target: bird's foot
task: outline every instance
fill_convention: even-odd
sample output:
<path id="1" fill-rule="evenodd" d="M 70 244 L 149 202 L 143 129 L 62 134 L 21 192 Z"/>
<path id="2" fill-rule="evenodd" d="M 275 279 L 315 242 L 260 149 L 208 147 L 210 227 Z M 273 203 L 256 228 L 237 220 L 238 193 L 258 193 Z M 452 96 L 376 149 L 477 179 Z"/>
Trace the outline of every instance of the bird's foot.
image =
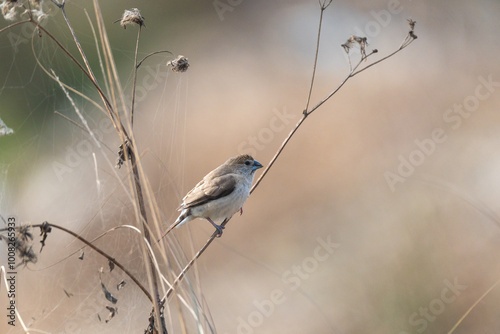
<path id="1" fill-rule="evenodd" d="M 225 226 L 219 225 L 218 225 L 211 220 L 212 219 L 206 219 L 216 228 L 217 232 L 217 236 L 218 238 L 222 236 L 224 228 L 225 228 Z"/>
<path id="2" fill-rule="evenodd" d="M 223 231 L 225 227 L 221 225 L 215 225 L 215 227 L 217 230 L 217 236 L 219 239 L 222 235 Z"/>

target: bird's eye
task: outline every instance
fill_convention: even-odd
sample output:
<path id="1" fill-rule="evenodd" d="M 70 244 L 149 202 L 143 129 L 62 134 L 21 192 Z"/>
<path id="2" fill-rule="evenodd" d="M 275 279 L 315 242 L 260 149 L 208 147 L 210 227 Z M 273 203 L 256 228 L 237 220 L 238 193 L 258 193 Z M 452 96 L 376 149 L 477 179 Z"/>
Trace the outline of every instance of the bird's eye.
<path id="1" fill-rule="evenodd" d="M 247 165 L 247 166 L 251 164 L 251 163 L 248 159 L 246 162 L 245 160 L 245 165 Z"/>

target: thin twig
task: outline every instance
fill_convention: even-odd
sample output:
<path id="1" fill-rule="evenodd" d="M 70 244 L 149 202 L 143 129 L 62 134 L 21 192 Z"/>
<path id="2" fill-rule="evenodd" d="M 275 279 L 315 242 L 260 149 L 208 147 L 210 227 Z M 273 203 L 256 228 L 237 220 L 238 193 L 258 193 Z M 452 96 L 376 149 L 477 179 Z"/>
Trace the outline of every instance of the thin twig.
<path id="1" fill-rule="evenodd" d="M 95 17 L 96 17 L 101 44 L 103 50 L 105 63 L 106 63 L 106 77 L 109 83 L 110 93 L 110 97 L 116 110 L 118 110 L 118 105 L 116 100 L 118 95 L 120 99 L 122 110 L 126 111 L 126 103 L 123 91 L 114 59 L 108 36 L 102 15 L 102 11 L 100 8 L 98 0 L 93 0 Z M 127 138 L 121 137 L 122 144 Z M 121 114 L 117 113 L 118 117 Z"/>
<path id="2" fill-rule="evenodd" d="M 352 77 L 358 74 L 375 65 L 391 57 L 397 53 L 401 51 L 412 43 L 415 39 L 411 39 L 409 42 L 405 43 L 402 44 L 397 50 L 386 56 L 370 64 L 356 72 L 352 73 L 351 77 Z"/>
<path id="3" fill-rule="evenodd" d="M 112 110 L 113 110 L 111 105 L 99 86 L 93 79 L 92 77 L 85 69 L 75 57 L 61 44 L 51 33 L 41 26 L 35 21 L 30 21 L 35 25 L 55 42 L 58 46 L 79 68 L 82 72 L 92 83 L 97 90 L 101 97 L 102 98 L 111 120 L 115 128 L 115 129 L 119 130 L 124 131 L 124 135 L 128 137 L 127 133 L 121 124 L 116 123 Z"/>
<path id="4" fill-rule="evenodd" d="M 147 244 L 151 245 L 151 235 L 149 229 L 147 216 L 140 178 L 139 170 L 138 170 L 136 153 L 133 150 L 130 160 L 132 166 L 135 189 L 140 212 L 140 216 L 142 223 L 142 233 Z M 147 256 L 146 266 L 149 274 L 148 277 L 151 288 L 154 293 L 153 304 L 154 311 L 156 320 L 157 320 L 156 324 L 158 327 L 159 333 L 167 333 L 167 329 L 163 327 L 164 322 L 161 316 L 161 303 L 159 299 L 158 279 L 158 275 L 156 271 L 152 256 L 148 254 Z M 140 243 L 144 248 L 145 244 Z"/>
<path id="5" fill-rule="evenodd" d="M 314 83 L 316 70 L 317 66 L 317 61 L 319 52 L 320 40 L 323 17 L 324 12 L 327 7 L 326 5 L 326 7 L 320 3 L 321 8 L 320 13 L 319 25 L 317 38 L 316 49 L 313 68 L 312 77 L 309 92 L 307 99 L 306 105 L 304 110 L 308 110 L 311 97 Z"/>
<path id="6" fill-rule="evenodd" d="M 499 278 L 481 297 L 480 295 L 479 299 L 474 302 L 472 306 L 468 308 L 468 309 L 463 315 L 452 328 L 448 333 L 448 334 L 452 334 L 456 329 L 463 321 L 474 308 L 500 283 L 500 279 Z"/>
<path id="7" fill-rule="evenodd" d="M 145 60 L 151 56 L 161 53 L 168 53 L 172 55 L 172 56 L 175 55 L 171 52 L 166 50 L 161 50 L 163 51 L 156 51 L 149 54 L 144 57 L 136 66 L 138 68 L 140 67 Z"/>
<path id="8" fill-rule="evenodd" d="M 99 61 L 99 65 L 101 70 L 101 72 L 104 78 L 104 84 L 106 88 L 107 95 L 109 96 L 110 94 L 110 89 L 108 81 L 106 77 L 106 71 L 105 71 L 100 50 L 99 44 L 96 32 L 94 26 L 90 17 L 86 9 L 84 9 L 84 11 L 92 31 L 94 42 L 95 40 L 95 44 L 97 55 L 97 57 Z"/>
<path id="9" fill-rule="evenodd" d="M 132 92 L 131 109 L 130 107 L 131 113 L 130 119 L 131 123 L 131 129 L 133 129 L 134 113 L 134 109 L 136 90 L 137 70 L 138 70 L 137 61 L 138 51 L 140 38 L 141 30 L 142 25 L 139 25 L 135 51 L 134 65 L 133 72 L 133 85 Z"/>
<path id="10" fill-rule="evenodd" d="M 208 247 L 214 240 L 218 235 L 218 231 L 215 231 L 205 244 L 194 256 L 190 261 L 183 269 L 179 275 L 178 275 L 165 295 L 162 299 L 161 301 L 161 305 L 163 305 L 168 297 L 169 297 L 177 285 L 183 278 L 187 272 L 192 266 L 195 262 Z M 220 225 L 224 226 L 230 220 L 226 220 Z"/>
<path id="11" fill-rule="evenodd" d="M 33 22 L 32 21 L 31 19 L 27 19 L 27 20 L 16 22 L 9 25 L 1 29 L 0 28 L 0 33 L 21 24 Z"/>
<path id="12" fill-rule="evenodd" d="M 63 0 L 61 4 L 57 7 L 60 7 L 61 11 L 71 33 L 74 41 L 84 61 L 86 67 L 93 83 L 96 88 L 98 88 L 98 91 L 105 104 L 107 105 L 108 112 L 110 117 L 113 122 L 116 122 L 118 127 L 116 127 L 118 131 L 122 131 L 126 138 L 130 139 L 127 134 L 122 124 L 119 120 L 119 118 L 115 111 L 113 107 L 109 102 L 107 98 L 104 94 L 98 83 L 96 76 L 94 74 L 86 56 L 80 44 L 72 26 L 67 16 L 65 9 L 65 0 Z"/>

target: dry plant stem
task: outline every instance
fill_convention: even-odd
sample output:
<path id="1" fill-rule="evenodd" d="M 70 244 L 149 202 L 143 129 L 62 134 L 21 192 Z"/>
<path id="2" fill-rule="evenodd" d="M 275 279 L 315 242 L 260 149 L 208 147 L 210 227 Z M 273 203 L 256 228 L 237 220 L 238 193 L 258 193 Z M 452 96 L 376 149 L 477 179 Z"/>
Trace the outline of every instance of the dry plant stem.
<path id="1" fill-rule="evenodd" d="M 161 51 L 156 51 L 149 54 L 144 57 L 136 66 L 138 69 L 146 59 L 154 55 L 162 53 L 168 53 L 172 55 L 173 57 L 173 53 L 169 51 L 165 50 Z"/>
<path id="2" fill-rule="evenodd" d="M 94 38 L 97 55 L 99 62 L 101 72 L 104 77 L 104 84 L 106 89 L 107 95 L 108 96 L 110 96 L 110 89 L 108 81 L 106 78 L 106 73 L 102 59 L 97 35 L 94 26 L 90 17 L 86 9 L 84 9 L 85 14 L 90 27 L 92 31 L 93 37 Z"/>
<path id="3" fill-rule="evenodd" d="M 51 33 L 41 26 L 30 16 L 29 20 L 18 22 L 0 30 L 0 32 L 21 24 L 30 22 L 52 39 L 63 52 L 79 67 L 82 72 L 92 83 L 97 90 L 104 103 L 109 116 L 115 128 L 123 141 L 129 137 L 123 125 L 115 115 L 111 104 L 101 89 L 92 71 L 85 55 L 64 10 L 65 1 L 59 3 L 52 1 L 61 9 L 66 22 L 70 30 L 74 40 L 84 61 L 88 71 L 76 59 Z M 158 290 L 158 278 L 150 256 L 148 256 L 149 260 L 150 276 L 152 280 L 152 288 L 155 295 L 154 299 L 147 291 L 122 265 L 118 263 L 112 258 L 105 253 L 82 238 L 75 233 L 60 226 L 51 225 L 72 235 L 107 258 L 114 263 L 128 275 L 143 291 L 154 304 L 155 314 L 160 333 L 167 333 L 163 326 L 163 322 L 160 318 L 160 314 Z M 144 235 L 147 242 L 150 242 L 150 235 L 148 230 L 146 213 L 139 175 L 136 162 L 136 155 L 132 148 L 132 152 L 131 160 L 134 177 L 134 182 L 142 220 Z M 132 145 L 130 139 L 129 144 Z"/>
<path id="4" fill-rule="evenodd" d="M 104 22 L 98 0 L 93 0 L 95 17 L 96 17 L 97 25 L 106 68 L 106 72 L 102 72 L 108 83 L 109 91 L 109 95 L 114 106 L 118 111 L 118 98 L 120 101 L 122 110 L 126 110 L 126 103 L 122 87 L 121 86 L 117 70 L 109 40 Z"/>
<path id="5" fill-rule="evenodd" d="M 407 42 L 402 44 L 397 50 L 386 56 L 370 64 L 356 72 L 352 73 L 350 77 L 353 77 L 358 74 L 375 65 L 391 57 L 397 53 L 401 51 L 412 43 L 415 39 L 412 39 Z M 359 65 L 355 67 L 357 67 L 360 65 L 358 64 Z"/>
<path id="6" fill-rule="evenodd" d="M 174 290 L 177 285 L 184 277 L 187 272 L 192 266 L 195 262 L 208 247 L 214 240 L 218 235 L 218 231 L 215 231 L 212 235 L 207 241 L 205 245 L 201 248 L 184 268 L 174 281 L 164 297 L 163 297 L 161 301 L 161 305 L 163 305 L 168 297 L 169 297 Z M 225 220 L 221 225 L 225 226 L 228 220 Z"/>
<path id="7" fill-rule="evenodd" d="M 65 0 L 62 3 L 57 5 L 60 9 L 71 33 L 75 43 L 83 59 L 91 80 L 98 91 L 105 104 L 108 111 L 109 116 L 118 132 L 123 132 L 125 139 L 129 139 L 128 135 L 120 121 L 118 115 L 116 115 L 112 106 L 100 87 L 88 61 L 88 60 L 78 40 L 70 22 L 66 14 L 65 9 Z"/>
<path id="8" fill-rule="evenodd" d="M 275 154 L 258 179 L 252 187 L 249 193 L 252 193 L 266 175 L 286 146 L 295 133 L 309 115 L 316 110 L 342 88 L 345 83 L 353 76 L 354 71 L 358 68 L 362 61 L 374 53 L 370 53 L 359 61 L 359 62 L 350 72 L 337 88 L 315 106 L 310 111 L 304 110 L 302 118 L 301 118 L 289 134 L 285 139 Z"/>
<path id="9" fill-rule="evenodd" d="M 140 175 L 137 164 L 137 159 L 135 150 L 133 150 L 130 159 L 132 167 L 135 188 L 142 222 L 144 238 L 149 245 L 151 245 L 151 238 L 142 188 L 140 179 Z M 160 310 L 158 274 L 155 269 L 156 268 L 153 262 L 152 256 L 148 254 L 147 259 L 148 278 L 150 282 L 153 293 L 154 291 L 153 301 L 156 323 L 157 328 L 158 326 L 159 333 L 167 333 L 166 328 L 163 328 L 163 319 L 161 319 L 161 314 Z M 135 53 L 133 75 L 133 84 L 131 104 L 131 114 L 130 118 L 131 124 L 131 131 L 133 128 L 134 109 L 136 90 L 137 70 L 137 57 L 141 31 L 141 27 L 139 24 Z"/>
<path id="10" fill-rule="evenodd" d="M 144 237 L 147 243 L 151 245 L 151 238 L 148 225 L 143 193 L 142 190 L 135 152 L 133 152 L 130 158 L 133 172 L 134 182 L 135 185 L 137 198 L 139 206 L 143 229 Z M 147 266 L 151 287 L 154 295 L 152 300 L 155 314 L 156 324 L 158 327 L 159 333 L 167 333 L 166 328 L 163 328 L 163 322 L 160 315 L 160 303 L 158 289 L 158 275 L 155 269 L 152 257 L 147 254 Z"/>
<path id="11" fill-rule="evenodd" d="M 71 235 L 91 248 L 101 255 L 103 256 L 113 263 L 119 268 L 128 276 L 133 280 L 136 285 L 140 288 L 150 301 L 154 301 L 147 290 L 128 270 L 116 260 L 112 257 L 90 242 L 76 233 L 68 229 L 61 226 L 50 223 L 49 222 L 49 226 L 58 229 L 67 233 Z M 30 227 L 37 228 L 42 227 L 42 224 L 35 224 Z M 4 228 L 0 230 L 0 232 L 6 231 L 8 229 Z M 21 227 L 17 227 L 18 229 Z"/>
<path id="12" fill-rule="evenodd" d="M 497 280 L 479 299 L 475 302 L 473 304 L 464 314 L 452 328 L 448 333 L 448 334 L 452 334 L 458 327 L 462 322 L 477 305 L 500 283 L 500 280 Z"/>
<path id="13" fill-rule="evenodd" d="M 114 126 L 117 131 L 123 131 L 124 135 L 128 137 L 127 133 L 121 124 L 117 123 L 113 114 L 112 107 L 110 103 L 106 97 L 97 83 L 92 78 L 92 77 L 71 53 L 49 32 L 35 21 L 33 20 L 28 21 L 35 25 L 55 42 L 62 51 L 79 67 L 82 72 L 92 83 L 97 90 L 103 100 L 107 111 L 108 111 L 108 115 L 113 123 Z"/>
<path id="14" fill-rule="evenodd" d="M 93 73 L 91 70 L 86 57 L 78 41 L 70 23 L 66 16 L 64 8 L 65 3 L 63 0 L 62 4 L 58 4 L 62 11 L 67 24 L 71 32 L 75 42 L 84 60 L 89 72 L 86 71 L 80 63 L 76 60 L 72 54 L 68 51 L 46 30 L 30 17 L 29 22 L 33 23 L 48 35 L 78 66 L 82 71 L 91 81 L 99 93 L 104 102 L 110 118 L 119 134 L 123 134 L 125 138 L 130 139 L 122 123 L 115 119 L 115 117 L 112 106 L 99 86 Z M 147 219 L 144 201 L 139 174 L 136 162 L 136 154 L 132 146 L 132 156 L 130 157 L 134 176 L 134 182 L 143 225 L 144 236 L 147 242 L 150 243 L 150 236 L 147 224 Z M 155 314 L 160 333 L 166 333 L 166 331 L 162 325 L 163 323 L 160 319 L 160 314 L 158 288 L 158 279 L 151 257 L 148 255 L 149 263 L 149 270 L 154 298 L 152 298 L 148 293 L 148 296 L 153 303 L 155 311 Z M 131 141 L 129 140 L 130 145 L 132 145 Z"/>
<path id="15" fill-rule="evenodd" d="M 317 40 L 315 56 L 313 68 L 311 83 L 307 100 L 305 110 L 307 110 L 308 109 L 312 93 L 314 82 L 317 64 L 317 62 L 319 51 L 320 41 L 321 31 L 323 16 L 324 12 L 329 5 L 330 5 L 332 1 L 330 1 L 327 5 L 320 2 L 320 9 L 321 9 L 320 13 L 319 26 Z"/>
<path id="16" fill-rule="evenodd" d="M 0 33 L 16 26 L 19 25 L 26 23 L 29 23 L 33 21 L 30 19 L 28 19 L 28 20 L 16 22 L 11 24 L 8 26 L 1 29 L 0 28 Z"/>
<path id="17" fill-rule="evenodd" d="M 131 114 L 130 118 L 131 124 L 131 129 L 133 129 L 134 113 L 134 109 L 136 88 L 137 72 L 138 68 L 137 63 L 138 50 L 140 38 L 141 30 L 142 25 L 139 25 L 138 29 L 138 33 L 136 42 L 135 55 L 134 63 L 133 76 L 133 88 L 131 106 L 130 111 L 131 109 Z"/>
<path id="18" fill-rule="evenodd" d="M 127 134 L 121 122 L 118 119 L 117 124 L 119 125 L 118 132 L 123 134 L 128 139 L 130 144 L 132 147 L 131 162 L 134 178 L 134 182 L 143 228 L 144 238 L 149 244 L 151 240 L 149 230 L 147 216 L 141 184 L 139 172 L 137 166 L 136 154 L 129 136 Z M 150 255 L 148 255 L 148 271 L 150 274 L 151 284 L 152 291 L 154 295 L 152 300 L 154 305 L 155 315 L 160 333 L 166 332 L 162 327 L 162 322 L 160 319 L 160 314 L 158 290 L 158 277 Z M 66 15 L 64 7 L 66 2 L 64 0 L 60 6 L 64 17 L 82 57 L 83 58 L 92 80 L 97 89 L 99 87 L 96 78 L 91 69 L 87 59 L 70 23 Z M 133 112 L 135 97 L 135 89 L 136 85 L 137 69 L 136 65 L 138 48 L 140 37 L 141 28 L 139 27 L 138 35 L 136 45 L 134 67 L 134 82 L 132 98 L 131 115 L 131 120 L 133 125 Z M 112 121 L 115 121 L 115 116 L 111 104 L 107 102 L 109 115 Z M 105 101 L 107 101 L 107 99 L 101 89 L 99 88 L 99 92 Z"/>
<path id="19" fill-rule="evenodd" d="M 344 79 L 335 90 L 334 90 L 309 111 L 305 110 L 304 109 L 302 118 L 298 122 L 283 142 L 265 169 L 251 189 L 250 192 L 251 194 L 258 186 L 267 173 L 298 129 L 302 125 L 306 118 L 328 100 L 342 88 L 348 80 L 368 68 L 394 55 L 409 45 L 413 40 L 410 41 L 401 45 L 396 51 L 356 72 L 356 71 L 363 61 L 375 53 L 373 51 L 360 59 L 356 66 L 350 70 L 349 74 Z M 174 281 L 171 288 L 168 291 L 166 295 L 162 300 L 162 304 L 164 303 L 166 298 L 170 295 L 175 287 L 194 263 L 208 247 L 218 235 L 218 231 L 215 231 L 202 248 L 197 252 L 189 263 L 185 267 Z M 220 224 L 224 228 L 230 219 Z"/>

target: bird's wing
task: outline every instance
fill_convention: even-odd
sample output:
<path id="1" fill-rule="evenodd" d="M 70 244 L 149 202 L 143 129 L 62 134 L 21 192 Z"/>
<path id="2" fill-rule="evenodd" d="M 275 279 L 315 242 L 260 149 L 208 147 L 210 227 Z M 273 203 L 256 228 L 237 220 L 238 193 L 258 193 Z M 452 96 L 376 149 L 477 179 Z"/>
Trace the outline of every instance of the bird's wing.
<path id="1" fill-rule="evenodd" d="M 208 178 L 206 177 L 201 181 L 183 198 L 183 202 L 180 209 L 184 209 L 204 204 L 210 201 L 227 196 L 234 191 L 237 182 L 234 174 L 226 174 L 221 176 Z"/>

